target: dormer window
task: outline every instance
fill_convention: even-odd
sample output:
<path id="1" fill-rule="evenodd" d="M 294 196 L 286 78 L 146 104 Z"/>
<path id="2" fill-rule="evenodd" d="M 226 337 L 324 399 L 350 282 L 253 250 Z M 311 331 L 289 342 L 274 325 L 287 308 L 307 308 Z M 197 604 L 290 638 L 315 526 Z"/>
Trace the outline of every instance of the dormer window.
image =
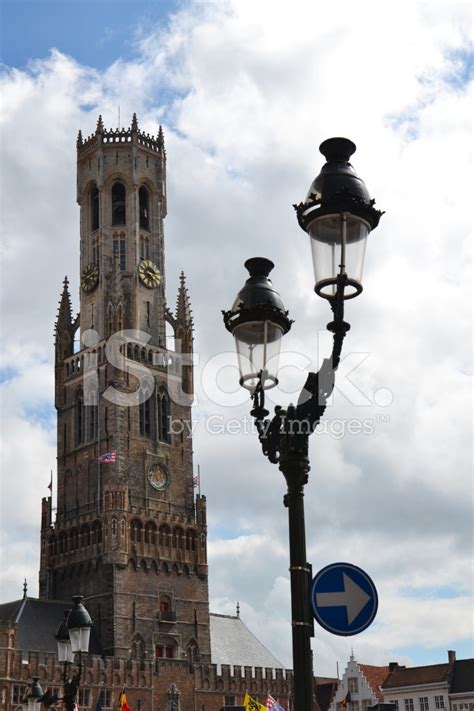
<path id="1" fill-rule="evenodd" d="M 112 225 L 126 225 L 126 189 L 124 184 L 120 182 L 116 182 L 112 187 Z"/>

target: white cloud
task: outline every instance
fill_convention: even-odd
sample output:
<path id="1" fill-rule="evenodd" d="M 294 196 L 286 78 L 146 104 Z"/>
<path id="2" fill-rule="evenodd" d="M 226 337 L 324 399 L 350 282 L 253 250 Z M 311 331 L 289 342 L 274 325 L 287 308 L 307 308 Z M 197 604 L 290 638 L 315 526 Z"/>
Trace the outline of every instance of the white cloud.
<path id="1" fill-rule="evenodd" d="M 467 48 L 468 6 L 465 2 L 338 3 L 320 8 L 305 0 L 288 5 L 240 1 L 195 3 L 176 16 L 166 31 L 159 27 L 141 39 L 137 61 L 118 61 L 101 73 L 55 51 L 25 71 L 6 71 L 2 77 L 3 307 L 5 368 L 13 370 L 2 388 L 4 437 L 2 527 L 10 541 L 14 530 L 37 549 L 39 504 L 54 456 L 50 423 L 34 414 L 52 402 L 52 324 L 64 272 L 70 273 L 74 296 L 78 285 L 78 210 L 75 204 L 75 140 L 78 127 L 90 134 L 100 111 L 107 126 L 115 126 L 118 104 L 125 124 L 136 110 L 142 127 L 151 132 L 164 123 L 168 156 L 167 281 L 170 304 L 181 267 L 187 272 L 197 329 L 195 342 L 203 365 L 213 354 L 233 347 L 218 310 L 229 306 L 245 278 L 242 261 L 258 252 L 275 260 L 274 282 L 296 322 L 286 340 L 286 347 L 320 361 L 328 341 L 316 355 L 317 333 L 330 318 L 325 304 L 313 297 L 309 249 L 290 205 L 302 199 L 321 162 L 316 144 L 329 135 L 348 135 L 359 145 L 353 163 L 386 214 L 369 242 L 364 294 L 346 309 L 352 325 L 344 351 L 371 354 L 350 378 L 371 397 L 378 387 L 390 388 L 395 399 L 389 407 L 354 407 L 337 393 L 326 420 L 368 419 L 374 427 L 371 435 L 313 435 L 311 446 L 312 471 L 305 495 L 309 557 L 315 569 L 339 558 L 367 567 L 380 589 L 382 602 L 376 624 L 357 642 L 366 663 L 388 661 L 391 647 L 404 646 L 407 659 L 414 644 L 447 644 L 470 633 L 463 625 L 469 591 L 464 572 L 471 560 L 472 488 L 466 410 L 469 403 L 467 338 L 470 333 L 470 169 L 466 152 L 470 131 L 471 87 L 447 82 L 459 61 L 456 50 Z M 209 499 L 211 595 L 215 611 L 233 612 L 238 598 L 244 619 L 277 656 L 290 665 L 287 527 L 283 476 L 263 458 L 254 435 L 210 435 L 202 421 L 195 438 L 196 459 L 201 463 L 203 488 Z M 37 560 L 12 544 L 3 552 L 4 599 L 19 595 L 23 575 L 36 580 Z M 347 643 L 318 630 L 315 644 L 318 674 L 334 674 L 336 660 L 348 655 Z M 246 404 L 228 410 L 211 403 L 199 385 L 197 412 L 239 418 L 249 411 Z M 461 592 L 452 601 L 422 591 L 447 585 Z M 20 501 L 21 518 L 11 519 L 9 501 Z M 232 528 L 231 541 L 219 538 L 223 526 Z M 410 585 L 420 592 L 416 601 L 403 590 Z"/>

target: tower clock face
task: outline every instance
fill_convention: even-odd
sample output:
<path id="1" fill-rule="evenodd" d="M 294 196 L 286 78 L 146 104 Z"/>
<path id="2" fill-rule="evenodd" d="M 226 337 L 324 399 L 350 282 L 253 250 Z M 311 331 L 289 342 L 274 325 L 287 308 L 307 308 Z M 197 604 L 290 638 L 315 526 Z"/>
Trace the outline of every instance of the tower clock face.
<path id="1" fill-rule="evenodd" d="M 88 292 L 92 291 L 96 287 L 98 283 L 99 277 L 99 272 L 97 264 L 94 263 L 87 266 L 83 271 L 81 277 L 81 287 L 83 291 Z"/>
<path id="2" fill-rule="evenodd" d="M 149 466 L 147 476 L 149 482 L 152 487 L 158 491 L 162 491 L 166 489 L 169 483 L 169 477 L 168 473 L 164 467 L 156 463 Z"/>
<path id="3" fill-rule="evenodd" d="M 161 275 L 159 270 L 157 266 L 153 261 L 149 260 L 144 260 L 139 263 L 138 269 L 138 273 L 140 281 L 144 284 L 144 286 L 150 289 L 156 288 L 160 284 L 161 280 Z"/>

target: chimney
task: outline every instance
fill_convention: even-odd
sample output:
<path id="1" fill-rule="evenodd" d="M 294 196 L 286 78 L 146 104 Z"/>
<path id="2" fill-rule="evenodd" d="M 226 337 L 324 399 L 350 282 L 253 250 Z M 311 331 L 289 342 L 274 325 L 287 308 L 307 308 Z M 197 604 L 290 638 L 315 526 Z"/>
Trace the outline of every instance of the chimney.
<path id="1" fill-rule="evenodd" d="M 398 669 L 398 662 L 390 662 L 389 665 L 389 671 L 390 673 Z"/>
<path id="2" fill-rule="evenodd" d="M 448 650 L 448 657 L 449 663 L 452 667 L 456 661 L 456 651 L 452 650 Z"/>

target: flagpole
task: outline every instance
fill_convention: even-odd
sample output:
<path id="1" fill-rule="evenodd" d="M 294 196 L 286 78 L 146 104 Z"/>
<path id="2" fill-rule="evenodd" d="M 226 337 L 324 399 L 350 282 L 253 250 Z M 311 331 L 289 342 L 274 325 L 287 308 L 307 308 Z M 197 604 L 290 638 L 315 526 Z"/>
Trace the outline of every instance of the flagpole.
<path id="1" fill-rule="evenodd" d="M 201 479 L 200 470 L 200 466 L 198 463 L 198 490 L 199 498 L 201 495 Z"/>

